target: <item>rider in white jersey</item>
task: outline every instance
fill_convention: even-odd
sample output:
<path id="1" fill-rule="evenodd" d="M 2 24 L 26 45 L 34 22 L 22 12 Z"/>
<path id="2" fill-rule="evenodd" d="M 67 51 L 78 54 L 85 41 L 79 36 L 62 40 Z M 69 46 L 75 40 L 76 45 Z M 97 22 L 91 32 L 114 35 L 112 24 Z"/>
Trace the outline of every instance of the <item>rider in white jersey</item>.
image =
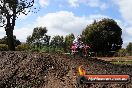
<path id="1" fill-rule="evenodd" d="M 81 40 L 81 36 L 80 35 L 78 36 L 74 39 L 73 44 L 74 44 L 78 47 L 75 48 L 81 48 L 83 42 Z"/>

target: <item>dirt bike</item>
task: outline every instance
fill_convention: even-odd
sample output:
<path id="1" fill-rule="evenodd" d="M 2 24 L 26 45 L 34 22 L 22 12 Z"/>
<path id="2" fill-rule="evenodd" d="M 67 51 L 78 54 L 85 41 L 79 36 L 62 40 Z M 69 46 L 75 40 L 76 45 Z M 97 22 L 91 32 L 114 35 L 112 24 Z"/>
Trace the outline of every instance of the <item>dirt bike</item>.
<path id="1" fill-rule="evenodd" d="M 83 44 L 79 47 L 78 48 L 76 44 L 72 44 L 71 48 L 71 52 L 73 55 L 75 59 L 75 55 L 78 55 L 82 57 L 89 57 L 90 55 L 89 51 L 88 51 L 90 47 L 86 44 Z"/>

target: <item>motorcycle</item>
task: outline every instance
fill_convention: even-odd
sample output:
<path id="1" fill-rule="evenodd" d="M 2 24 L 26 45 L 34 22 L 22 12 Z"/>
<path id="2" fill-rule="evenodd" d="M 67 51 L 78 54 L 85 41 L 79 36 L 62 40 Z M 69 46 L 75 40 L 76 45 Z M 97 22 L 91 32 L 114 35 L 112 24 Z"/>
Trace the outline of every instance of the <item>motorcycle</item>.
<path id="1" fill-rule="evenodd" d="M 82 57 L 90 57 L 90 51 L 89 53 L 90 46 L 86 45 L 88 44 L 82 44 L 79 48 L 76 44 L 72 44 L 71 48 L 71 52 L 73 55 L 75 59 L 75 55 L 78 55 Z"/>

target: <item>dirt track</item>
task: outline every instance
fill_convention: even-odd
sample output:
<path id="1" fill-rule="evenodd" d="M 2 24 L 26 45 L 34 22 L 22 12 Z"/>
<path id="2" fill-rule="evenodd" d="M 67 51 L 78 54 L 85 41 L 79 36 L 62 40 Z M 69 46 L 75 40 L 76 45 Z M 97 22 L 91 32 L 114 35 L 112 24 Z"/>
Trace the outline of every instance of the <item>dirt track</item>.
<path id="1" fill-rule="evenodd" d="M 78 57 L 74 59 L 72 57 L 64 55 L 52 55 L 41 53 L 36 53 L 18 52 L 0 52 L 0 88 L 45 88 L 89 88 L 132 88 L 132 80 L 130 83 L 126 84 L 96 84 L 82 85 L 78 86 L 76 82 L 76 77 L 77 79 L 78 74 L 77 70 L 78 66 L 83 65 L 87 71 L 87 74 L 130 74 L 130 75 L 132 79 L 132 66 L 126 66 L 114 65 L 104 61 L 103 60 L 99 60 L 95 58 L 83 59 L 85 58 L 78 58 Z"/>

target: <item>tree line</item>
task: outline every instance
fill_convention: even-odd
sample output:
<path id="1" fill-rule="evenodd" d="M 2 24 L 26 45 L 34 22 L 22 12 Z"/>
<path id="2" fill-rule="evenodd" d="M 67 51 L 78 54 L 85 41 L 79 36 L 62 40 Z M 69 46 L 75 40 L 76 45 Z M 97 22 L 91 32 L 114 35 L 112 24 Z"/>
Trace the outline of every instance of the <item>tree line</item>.
<path id="1" fill-rule="evenodd" d="M 35 7 L 33 10 L 34 0 L 1 0 L 0 3 L 0 27 L 4 27 L 5 28 L 6 36 L 0 40 L 1 44 L 0 46 L 2 49 L 0 50 L 9 50 L 14 51 L 15 49 L 18 50 L 25 50 L 22 48 L 30 49 L 30 47 L 31 45 L 31 48 L 36 49 L 42 50 L 44 47 L 49 53 L 49 50 L 56 51 L 60 50 L 64 52 L 69 52 L 69 49 L 75 37 L 73 33 L 70 34 L 66 36 L 67 37 L 57 35 L 52 37 L 52 39 L 51 40 L 51 36 L 47 35 L 47 31 L 46 27 L 38 27 L 34 28 L 33 33 L 27 37 L 27 40 L 25 45 L 20 45 L 20 40 L 19 42 L 13 34 L 13 31 L 15 26 L 16 20 L 19 16 L 21 14 L 25 14 L 26 16 L 29 12 L 33 12 L 34 9 L 36 9 Z M 86 27 L 82 32 L 81 34 L 83 42 L 89 44 L 91 48 L 91 52 L 95 52 L 98 55 L 104 55 L 102 56 L 108 55 L 112 55 L 119 51 L 121 52 L 125 50 L 123 49 L 121 49 L 123 42 L 121 37 L 122 33 L 122 30 L 118 25 L 113 19 L 103 19 L 100 21 L 96 21 L 96 20 L 91 24 Z M 131 53 L 131 43 L 129 43 L 129 44 L 126 49 L 127 49 L 128 52 Z M 5 45 L 2 44 L 4 43 Z M 27 10 L 28 8 L 28 12 Z M 7 41 L 4 41 L 5 40 Z M 9 49 L 6 49 L 7 48 Z"/>
<path id="2" fill-rule="evenodd" d="M 122 46 L 123 42 L 121 37 L 122 33 L 122 30 L 116 22 L 112 19 L 105 18 L 99 21 L 96 21 L 96 20 L 91 24 L 86 27 L 81 33 L 82 41 L 87 44 L 91 47 L 90 51 L 93 52 L 99 56 L 112 56 L 117 52 L 119 52 Z M 62 52 L 70 52 L 70 48 L 74 39 L 75 39 L 75 35 L 72 33 L 68 35 L 64 36 L 57 35 L 52 37 L 52 39 L 51 40 L 51 36 L 47 35 L 47 31 L 46 27 L 35 27 L 31 36 L 30 34 L 27 38 L 27 43 L 32 45 L 35 48 L 40 49 L 44 48 L 41 46 L 45 46 L 45 47 L 48 52 L 50 48 L 53 52 L 56 52 L 58 50 Z"/>
<path id="3" fill-rule="evenodd" d="M 120 54 L 121 55 L 125 53 L 125 55 L 127 54 L 132 55 L 132 43 L 129 43 L 129 44 L 126 49 L 123 49 L 122 46 L 123 42 L 121 37 L 122 33 L 122 29 L 119 26 L 113 19 L 105 18 L 97 22 L 96 19 L 92 24 L 88 25 L 87 26 L 80 34 L 82 38 L 83 43 L 88 44 L 91 48 L 90 47 L 90 52 L 94 52 L 97 56 L 112 56 L 116 53 Z M 46 52 L 60 52 L 69 53 L 70 51 L 71 46 L 74 39 L 75 39 L 75 35 L 72 33 L 68 35 L 64 36 L 57 35 L 53 36 L 49 36 L 47 33 L 48 31 L 46 27 L 36 27 L 35 29 L 34 27 L 32 34 L 27 36 L 26 42 L 25 44 L 21 44 L 21 43 L 17 38 L 16 40 L 16 36 L 13 36 L 13 42 L 16 48 L 16 50 L 25 50 L 27 49 Z M 8 45 L 8 39 L 6 35 L 4 38 L 0 39 L 0 44 L 4 44 Z M 2 45 L 0 45 L 0 47 L 5 47 Z M 9 50 L 7 49 L 6 49 L 4 50 Z"/>
<path id="4" fill-rule="evenodd" d="M 82 41 L 87 44 L 91 47 L 90 51 L 95 53 L 98 56 L 112 56 L 118 53 L 118 56 L 125 50 L 126 53 L 130 55 L 131 55 L 132 51 L 131 46 L 132 45 L 130 42 L 126 49 L 123 49 L 122 46 L 123 42 L 121 37 L 122 33 L 122 30 L 116 22 L 112 19 L 105 18 L 99 21 L 97 21 L 95 20 L 92 24 L 88 25 L 87 26 L 81 33 Z M 70 50 L 72 43 L 75 38 L 75 35 L 72 33 L 68 35 L 64 36 L 66 37 L 58 35 L 54 36 L 51 39 L 51 36 L 47 35 L 47 31 L 46 27 L 35 27 L 31 36 L 30 34 L 27 38 L 27 43 L 32 45 L 33 47 L 39 49 L 37 48 L 42 49 L 42 48 L 49 52 L 50 49 L 53 52 L 59 51 L 67 53 L 68 52 L 70 52 Z"/>
<path id="5" fill-rule="evenodd" d="M 66 36 L 66 37 L 58 35 L 56 35 L 51 38 L 51 36 L 47 35 L 48 30 L 47 29 L 46 27 L 36 27 L 35 29 L 34 27 L 32 34 L 27 37 L 26 43 L 30 45 L 32 49 L 37 50 L 43 50 L 45 52 L 51 52 L 49 51 L 54 52 L 60 51 L 63 52 L 69 52 L 70 50 L 70 49 L 72 42 L 75 38 L 74 34 L 72 33 Z"/>

